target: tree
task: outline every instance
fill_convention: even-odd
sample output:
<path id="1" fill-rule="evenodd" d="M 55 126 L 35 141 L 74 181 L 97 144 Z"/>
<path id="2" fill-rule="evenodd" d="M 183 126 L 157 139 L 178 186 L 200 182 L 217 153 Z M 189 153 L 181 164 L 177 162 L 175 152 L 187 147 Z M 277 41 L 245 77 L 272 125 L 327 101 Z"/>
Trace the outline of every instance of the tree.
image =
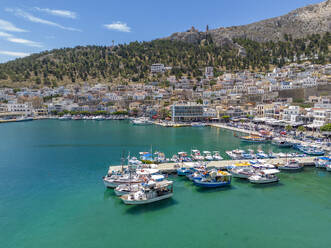
<path id="1" fill-rule="evenodd" d="M 305 132 L 306 130 L 307 129 L 303 126 L 300 126 L 296 129 L 300 132 Z"/>
<path id="2" fill-rule="evenodd" d="M 288 132 L 292 130 L 292 126 L 291 125 L 287 125 L 285 128 L 286 131 Z"/>
<path id="3" fill-rule="evenodd" d="M 329 124 L 326 124 L 319 129 L 323 132 L 331 132 L 331 123 L 327 123 Z"/>
<path id="4" fill-rule="evenodd" d="M 230 116 L 226 115 L 225 115 L 221 117 L 223 121 L 228 122 L 230 118 Z"/>

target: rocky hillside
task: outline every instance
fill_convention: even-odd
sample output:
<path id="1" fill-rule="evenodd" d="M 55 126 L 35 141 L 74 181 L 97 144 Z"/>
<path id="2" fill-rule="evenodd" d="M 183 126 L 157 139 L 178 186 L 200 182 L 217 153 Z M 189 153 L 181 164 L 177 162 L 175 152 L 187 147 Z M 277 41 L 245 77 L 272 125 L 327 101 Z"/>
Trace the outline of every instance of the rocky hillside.
<path id="1" fill-rule="evenodd" d="M 327 0 L 320 3 L 300 8 L 280 17 L 272 18 L 246 25 L 222 28 L 201 32 L 193 28 L 185 32 L 175 33 L 166 39 L 174 40 L 178 40 L 195 44 L 199 44 L 210 38 L 218 45 L 234 45 L 231 39 L 238 38 L 248 39 L 259 42 L 274 41 L 284 40 L 285 34 L 290 34 L 294 38 L 302 38 L 312 34 L 321 34 L 331 31 L 331 0 Z"/>

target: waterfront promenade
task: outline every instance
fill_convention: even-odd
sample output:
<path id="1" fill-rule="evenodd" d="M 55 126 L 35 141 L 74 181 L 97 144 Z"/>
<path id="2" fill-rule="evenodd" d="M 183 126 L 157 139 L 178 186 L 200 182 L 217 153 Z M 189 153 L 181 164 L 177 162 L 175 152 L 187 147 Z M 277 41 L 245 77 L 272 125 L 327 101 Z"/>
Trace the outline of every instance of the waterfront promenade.
<path id="1" fill-rule="evenodd" d="M 218 124 L 218 123 L 216 124 L 211 124 L 212 127 L 222 128 L 225 129 L 238 132 L 244 133 L 252 135 L 261 135 L 256 131 L 249 130 L 233 127 L 222 124 Z M 284 137 L 285 140 L 292 143 L 299 143 L 304 146 L 309 146 L 314 145 L 328 152 L 331 152 L 331 147 L 329 147 L 324 145 L 314 144 L 291 138 L 287 137 Z"/>
<path id="2" fill-rule="evenodd" d="M 225 169 L 229 166 L 241 163 L 247 163 L 250 161 L 248 160 L 223 160 L 221 161 L 213 161 L 207 162 L 207 168 L 210 168 Z M 161 163 L 157 165 L 157 169 L 159 169 L 161 173 L 170 174 L 175 173 L 177 168 L 183 164 L 180 163 Z M 275 165 L 280 164 L 284 164 L 289 159 L 283 158 L 278 158 L 274 159 L 260 159 L 259 162 Z M 314 158 L 316 157 L 304 157 L 300 158 L 295 158 L 299 160 L 299 163 L 304 165 L 305 166 L 310 166 L 314 165 Z M 109 172 L 113 171 L 114 170 L 119 170 L 123 167 L 121 166 L 110 166 L 109 168 Z M 128 166 L 124 166 L 125 169 Z M 185 163 L 182 165 L 185 166 Z"/>

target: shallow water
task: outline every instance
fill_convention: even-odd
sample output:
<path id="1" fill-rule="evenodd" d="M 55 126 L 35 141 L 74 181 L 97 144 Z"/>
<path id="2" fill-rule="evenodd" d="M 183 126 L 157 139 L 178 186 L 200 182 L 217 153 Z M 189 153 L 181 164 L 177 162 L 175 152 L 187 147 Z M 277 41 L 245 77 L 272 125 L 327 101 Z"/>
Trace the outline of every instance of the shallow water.
<path id="1" fill-rule="evenodd" d="M 183 178 L 173 176 L 174 183 L 174 198 L 144 206 L 126 206 L 114 195 L 113 191 L 104 188 L 101 178 L 106 172 L 109 164 L 119 164 L 122 151 L 129 151 L 134 155 L 140 151 L 155 150 L 162 150 L 169 156 L 181 150 L 188 151 L 193 148 L 204 150 L 220 150 L 224 157 L 224 151 L 241 147 L 245 149 L 259 147 L 254 145 L 245 144 L 234 138 L 232 132 L 215 128 L 164 128 L 156 126 L 133 126 L 126 121 L 66 121 L 46 120 L 21 123 L 0 124 L 0 247 L 34 247 L 81 247 L 191 247 L 330 247 L 331 207 L 331 173 L 313 168 L 306 168 L 302 173 L 281 173 L 279 184 L 262 186 L 250 184 L 243 180 L 234 179 L 229 188 L 202 190 Z M 264 151 L 280 151 L 271 145 L 262 145 Z"/>

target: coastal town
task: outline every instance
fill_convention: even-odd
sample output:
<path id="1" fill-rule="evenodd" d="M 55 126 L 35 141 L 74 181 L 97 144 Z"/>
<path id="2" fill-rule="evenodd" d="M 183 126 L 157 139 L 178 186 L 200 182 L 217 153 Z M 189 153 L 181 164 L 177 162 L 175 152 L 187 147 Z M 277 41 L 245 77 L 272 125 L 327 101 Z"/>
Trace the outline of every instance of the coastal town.
<path id="1" fill-rule="evenodd" d="M 65 86 L 36 88 L 0 88 L 0 118 L 1 122 L 48 118 L 79 119 L 89 119 L 102 116 L 114 119 L 145 117 L 162 124 L 169 124 L 193 122 L 222 122 L 231 120 L 252 119 L 273 125 L 297 127 L 303 126 L 308 130 L 317 130 L 331 122 L 331 100 L 330 96 L 331 80 L 331 64 L 323 65 L 318 65 L 307 62 L 301 64 L 292 63 L 282 68 L 276 68 L 270 73 L 254 73 L 247 71 L 243 71 L 235 73 L 224 73 L 216 77 L 213 67 L 205 67 L 204 72 L 204 77 L 200 79 L 185 77 L 177 78 L 173 76 L 168 76 L 166 81 L 157 81 L 144 84 L 140 83 L 118 84 L 90 84 L 83 82 Z M 162 64 L 152 64 L 149 73 L 161 76 L 169 68 Z"/>

